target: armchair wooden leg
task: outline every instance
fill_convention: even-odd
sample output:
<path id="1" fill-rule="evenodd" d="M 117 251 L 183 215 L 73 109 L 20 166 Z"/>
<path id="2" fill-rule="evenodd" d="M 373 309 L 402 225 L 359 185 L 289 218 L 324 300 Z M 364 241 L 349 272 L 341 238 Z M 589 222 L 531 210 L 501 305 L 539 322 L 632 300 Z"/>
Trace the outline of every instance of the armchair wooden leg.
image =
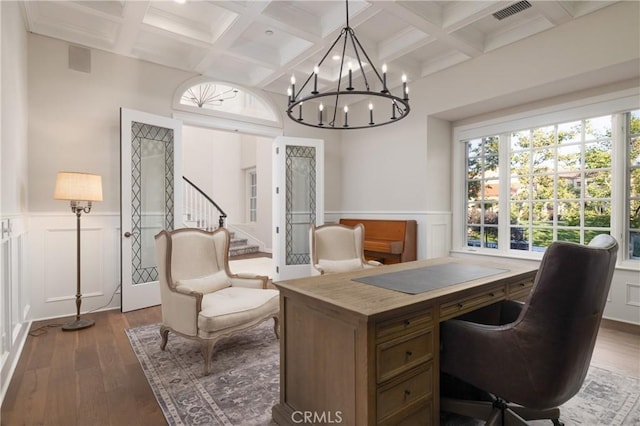
<path id="1" fill-rule="evenodd" d="M 168 336 L 170 329 L 163 325 L 160 328 L 160 334 L 162 339 L 161 342 L 161 350 L 165 350 L 168 340 Z"/>
<path id="2" fill-rule="evenodd" d="M 279 315 L 275 315 L 273 316 L 274 324 L 274 332 L 278 340 L 279 338 L 280 340 L 280 332 Z"/>
<path id="3" fill-rule="evenodd" d="M 212 354 L 213 354 L 213 350 L 216 340 L 208 340 L 203 342 L 204 367 L 204 376 L 209 375 L 210 371 Z"/>

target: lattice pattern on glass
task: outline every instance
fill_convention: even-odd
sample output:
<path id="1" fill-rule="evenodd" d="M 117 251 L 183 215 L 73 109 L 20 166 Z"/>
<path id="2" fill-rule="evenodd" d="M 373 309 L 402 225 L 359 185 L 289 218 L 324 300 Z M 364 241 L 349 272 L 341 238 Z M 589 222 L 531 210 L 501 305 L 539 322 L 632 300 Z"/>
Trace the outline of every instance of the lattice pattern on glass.
<path id="1" fill-rule="evenodd" d="M 627 185 L 628 189 L 628 199 L 627 203 L 628 221 L 628 255 L 630 259 L 640 260 L 640 110 L 635 110 L 626 114 L 628 173 Z"/>
<path id="2" fill-rule="evenodd" d="M 298 265 L 309 264 L 310 260 L 308 235 L 310 225 L 315 224 L 316 218 L 316 151 L 314 147 L 287 145 L 286 150 L 286 198 L 285 219 L 286 265 Z"/>
<path id="3" fill-rule="evenodd" d="M 569 241 L 586 244 L 597 234 L 611 232 L 612 162 L 611 116 L 604 116 L 511 132 L 509 136 L 510 184 L 510 248 L 518 250 L 542 251 L 554 240 Z"/>
<path id="4" fill-rule="evenodd" d="M 159 229 L 155 230 L 153 222 L 158 215 L 159 211 L 151 211 L 149 193 L 153 192 L 153 196 L 157 197 L 157 193 L 164 192 L 164 197 L 160 200 L 163 218 L 161 228 L 172 230 L 174 226 L 174 198 L 173 153 L 174 147 L 173 130 L 136 122 L 132 122 L 131 133 L 131 168 L 132 232 L 132 283 L 137 284 L 158 280 L 158 273 L 153 254 L 153 236 Z M 147 169 L 163 173 L 162 182 L 145 178 Z M 156 184 L 162 191 L 155 191 L 147 186 Z"/>
<path id="5" fill-rule="evenodd" d="M 498 248 L 498 220 L 499 206 L 498 202 L 499 192 L 499 159 L 498 155 L 499 141 L 499 136 L 492 136 L 466 141 L 466 179 L 467 199 L 466 203 L 467 219 L 467 246 L 475 247 Z"/>

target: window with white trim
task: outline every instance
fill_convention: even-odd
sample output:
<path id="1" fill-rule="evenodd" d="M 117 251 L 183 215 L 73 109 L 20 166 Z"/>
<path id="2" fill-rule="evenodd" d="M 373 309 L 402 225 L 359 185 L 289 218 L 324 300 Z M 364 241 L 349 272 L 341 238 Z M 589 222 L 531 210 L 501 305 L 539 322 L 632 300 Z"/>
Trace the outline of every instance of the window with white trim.
<path id="1" fill-rule="evenodd" d="M 611 217 L 611 170 L 612 166 L 611 147 L 611 115 L 516 131 L 509 134 L 510 176 L 510 194 L 509 198 L 511 250 L 542 251 L 554 240 L 569 241 L 584 244 L 600 233 L 610 233 Z"/>
<path id="2" fill-rule="evenodd" d="M 466 204 L 467 218 L 467 246 L 498 249 L 498 216 L 499 160 L 498 150 L 499 140 L 498 135 L 470 140 L 466 144 L 466 167 L 467 173 L 466 184 L 467 200 Z"/>
<path id="3" fill-rule="evenodd" d="M 256 168 L 248 169 L 246 173 L 247 191 L 247 216 L 248 222 L 257 222 L 257 177 Z"/>
<path id="4" fill-rule="evenodd" d="M 276 117 L 272 109 L 263 101 L 252 94 L 238 87 L 225 83 L 210 81 L 202 81 L 188 88 L 181 94 L 180 101 L 180 105 L 191 107 L 195 107 L 202 110 L 217 111 L 227 113 L 247 116 L 271 121 L 275 121 Z"/>
<path id="5" fill-rule="evenodd" d="M 628 251 L 624 259 L 640 260 L 640 110 L 616 110 L 617 105 L 610 109 L 613 113 L 603 114 L 607 108 L 591 106 L 561 112 L 535 115 L 502 122 L 483 123 L 476 128 L 496 132 L 487 136 L 473 137 L 474 128 L 463 128 L 457 133 L 468 137 L 460 140 L 464 148 L 458 153 L 464 155 L 464 185 L 457 186 L 464 194 L 464 215 L 454 214 L 460 221 L 464 220 L 464 232 L 458 227 L 458 244 L 462 243 L 468 250 L 505 253 L 543 252 L 552 241 L 560 240 L 586 244 L 598 234 L 613 234 Z"/>

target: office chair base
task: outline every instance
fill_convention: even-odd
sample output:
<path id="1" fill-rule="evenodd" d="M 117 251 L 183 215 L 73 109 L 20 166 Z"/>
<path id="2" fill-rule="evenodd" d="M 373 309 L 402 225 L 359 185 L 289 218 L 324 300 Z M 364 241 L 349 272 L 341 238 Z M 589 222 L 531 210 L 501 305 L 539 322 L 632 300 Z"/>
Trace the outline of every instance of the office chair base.
<path id="1" fill-rule="evenodd" d="M 449 412 L 473 418 L 485 420 L 487 426 L 528 426 L 527 421 L 547 419 L 551 420 L 555 426 L 563 426 L 559 419 L 560 413 L 559 408 L 544 409 L 540 410 L 532 409 L 515 404 L 508 403 L 500 398 L 493 398 L 493 401 L 476 401 L 447 398 L 442 398 L 440 403 L 442 411 Z"/>

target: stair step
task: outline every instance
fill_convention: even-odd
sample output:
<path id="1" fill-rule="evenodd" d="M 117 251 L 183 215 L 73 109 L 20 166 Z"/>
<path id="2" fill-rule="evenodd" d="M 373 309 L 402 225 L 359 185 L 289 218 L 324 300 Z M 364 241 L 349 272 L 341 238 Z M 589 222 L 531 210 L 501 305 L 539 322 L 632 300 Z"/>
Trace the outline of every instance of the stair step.
<path id="1" fill-rule="evenodd" d="M 248 254 L 255 253 L 259 251 L 259 246 L 257 245 L 248 244 L 245 244 L 241 245 L 231 246 L 229 252 L 229 257 L 231 257 L 243 255 Z"/>
<path id="2" fill-rule="evenodd" d="M 230 243 L 230 247 L 234 247 L 243 246 L 248 244 L 248 239 L 244 238 L 231 238 Z"/>

